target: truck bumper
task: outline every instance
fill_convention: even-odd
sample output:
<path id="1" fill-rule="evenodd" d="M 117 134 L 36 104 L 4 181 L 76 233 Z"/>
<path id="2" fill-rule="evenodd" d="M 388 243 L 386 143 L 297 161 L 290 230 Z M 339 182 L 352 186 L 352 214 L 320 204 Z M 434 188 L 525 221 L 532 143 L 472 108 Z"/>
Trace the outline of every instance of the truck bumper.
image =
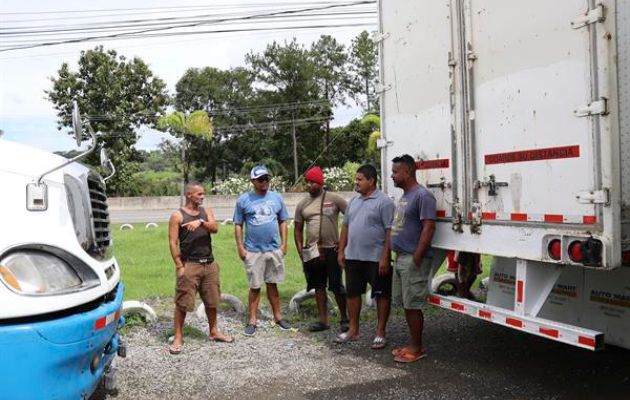
<path id="1" fill-rule="evenodd" d="M 124 318 L 120 317 L 124 288 L 121 282 L 116 289 L 114 300 L 103 303 L 94 309 L 59 318 L 30 323 L 28 322 L 4 325 L 0 325 L 0 385 L 3 398 L 28 399 L 88 399 L 97 387 L 106 368 L 110 365 L 118 351 L 119 345 L 118 328 L 124 326 Z"/>

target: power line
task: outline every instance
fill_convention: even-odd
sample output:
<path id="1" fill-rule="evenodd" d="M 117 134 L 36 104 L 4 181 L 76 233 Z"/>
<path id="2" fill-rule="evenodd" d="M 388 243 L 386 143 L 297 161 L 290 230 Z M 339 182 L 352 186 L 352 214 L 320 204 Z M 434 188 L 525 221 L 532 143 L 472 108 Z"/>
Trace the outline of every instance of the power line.
<path id="1" fill-rule="evenodd" d="M 84 42 L 89 40 L 104 39 L 109 39 L 121 37 L 130 36 L 152 32 L 173 29 L 173 27 L 158 27 L 132 32 L 118 33 L 109 35 L 97 36 L 53 42 L 48 42 L 25 46 L 18 46 L 4 49 L 0 49 L 0 52 L 4 52 L 14 50 L 30 49 L 31 48 L 64 44 Z M 351 6 L 361 4 L 367 4 L 374 3 L 374 0 L 365 0 L 355 2 L 330 5 L 292 10 L 284 10 L 246 16 L 241 20 L 251 20 L 264 17 L 294 14 L 302 12 L 322 10 Z M 208 24 L 211 22 L 196 22 L 198 23 L 186 24 L 177 28 L 190 28 Z M 230 19 L 218 19 L 213 23 L 220 23 Z"/>
<path id="2" fill-rule="evenodd" d="M 66 10 L 26 12 L 0 12 L 0 15 L 30 15 L 53 14 L 84 13 L 86 13 L 120 11 L 131 11 L 154 10 L 176 10 L 184 8 L 188 9 L 201 8 L 205 8 L 209 6 L 194 5 L 194 6 L 179 5 L 171 7 L 152 7 L 130 8 L 99 9 L 83 10 Z M 237 5 L 230 3 L 216 4 L 212 7 L 220 8 L 235 7 L 237 8 L 243 6 L 245 7 L 250 6 L 254 6 L 267 7 L 280 4 L 285 5 L 302 5 L 306 2 L 301 2 L 276 2 L 262 3 L 258 2 L 250 3 L 240 3 Z M 334 1 L 321 1 L 316 4 L 334 4 L 339 3 Z"/>
<path id="3" fill-rule="evenodd" d="M 4 37 L 23 36 L 31 36 L 60 33 L 71 32 L 85 33 L 107 29 L 111 30 L 123 28 L 138 28 L 156 26 L 162 26 L 179 23 L 185 24 L 196 23 L 212 23 L 219 20 L 216 14 L 201 15 L 142 19 L 112 21 L 102 21 L 89 23 L 39 26 L 25 27 L 7 27 L 0 29 L 0 36 Z M 324 13 L 313 12 L 297 13 L 290 15 L 281 15 L 262 18 L 258 18 L 253 22 L 273 22 L 279 20 L 285 20 L 295 18 L 309 18 L 321 16 L 335 17 L 339 16 L 354 17 L 358 17 L 367 14 L 376 15 L 376 10 L 370 10 L 369 9 L 352 11 L 334 10 Z M 230 13 L 221 15 L 224 20 L 222 23 L 236 22 L 251 15 L 252 14 Z M 171 25 L 172 28 L 178 28 L 178 25 Z"/>
<path id="4" fill-rule="evenodd" d="M 293 24 L 300 24 L 311 23 L 324 20 L 329 23 L 322 25 L 334 27 L 338 26 L 355 25 L 359 23 L 373 25 L 377 24 L 375 18 L 364 16 L 343 17 L 339 18 L 336 16 L 320 15 L 312 17 L 300 17 L 302 16 L 287 18 L 282 25 L 274 24 L 274 26 L 265 28 L 268 30 L 305 27 L 305 25 L 290 25 Z M 17 43 L 39 43 L 44 39 L 32 36 L 40 36 L 44 34 L 39 34 L 17 35 L 18 38 L 7 41 L 7 36 L 2 36 L 3 41 L 1 47 L 7 47 Z M 179 35 L 209 33 L 216 31 L 193 31 L 152 33 L 131 36 L 131 38 L 167 36 L 175 36 Z M 45 34 L 50 38 L 44 38 L 50 40 L 68 40 L 73 39 L 77 32 L 71 32 L 66 34 L 60 33 Z M 106 27 L 97 29 L 90 29 L 89 32 L 104 32 L 121 29 L 118 27 Z M 255 22 L 255 25 L 265 26 L 275 21 L 268 21 L 262 20 Z M 220 26 L 237 24 L 242 25 L 241 21 L 231 21 L 224 24 Z M 236 28 L 231 30 L 227 28 L 221 31 L 239 31 Z M 53 36 L 66 35 L 66 37 L 55 37 Z M 27 37 L 20 41 L 19 37 Z M 126 37 L 117 39 L 128 39 Z"/>
<path id="5" fill-rule="evenodd" d="M 117 49 L 130 49 L 137 48 L 158 47 L 171 46 L 176 44 L 198 42 L 202 40 L 207 40 L 204 38 L 195 38 L 191 39 L 164 41 L 163 40 L 156 43 L 144 43 L 140 45 L 136 44 L 118 46 Z M 0 57 L 0 61 L 12 60 L 28 58 L 37 58 L 64 55 L 72 55 L 76 54 L 76 51 L 65 51 L 61 52 L 32 54 L 17 56 Z M 240 32 L 243 34 L 238 34 L 239 32 L 218 32 L 217 36 L 234 38 L 245 37 L 250 37 L 251 35 L 245 32 Z M 341 26 L 337 27 L 327 27 L 337 32 L 346 31 L 353 31 L 357 27 L 347 26 Z M 275 35 L 274 31 L 267 31 L 256 34 L 258 38 L 263 37 L 272 37 Z M 301 32 L 309 34 L 312 29 L 306 28 L 292 28 L 294 33 Z M 154 40 L 154 38 L 147 38 L 144 40 Z M 369 24 L 368 26 L 377 26 Z"/>

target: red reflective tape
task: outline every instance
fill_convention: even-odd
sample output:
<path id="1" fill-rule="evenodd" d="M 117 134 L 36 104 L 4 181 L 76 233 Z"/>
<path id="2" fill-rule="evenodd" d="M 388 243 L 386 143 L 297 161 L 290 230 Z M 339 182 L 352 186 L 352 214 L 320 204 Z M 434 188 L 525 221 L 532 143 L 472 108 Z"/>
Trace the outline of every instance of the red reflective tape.
<path id="1" fill-rule="evenodd" d="M 479 317 L 487 319 L 491 319 L 492 315 L 491 312 L 482 310 L 479 310 L 478 313 Z"/>
<path id="2" fill-rule="evenodd" d="M 482 219 L 491 220 L 495 220 L 496 218 L 496 213 L 492 212 L 483 212 L 482 215 Z"/>
<path id="3" fill-rule="evenodd" d="M 550 148 L 526 150 L 502 153 L 491 154 L 485 155 L 485 164 L 498 164 L 518 162 L 540 161 L 543 160 L 569 158 L 577 158 L 580 156 L 579 145 L 575 145 L 571 146 L 555 147 Z"/>
<path id="4" fill-rule="evenodd" d="M 523 324 L 524 323 L 520 320 L 512 318 L 506 318 L 506 323 L 514 327 L 522 328 Z"/>
<path id="5" fill-rule="evenodd" d="M 564 217 L 563 215 L 553 214 L 545 214 L 544 217 L 544 221 L 550 223 L 563 223 L 564 221 Z"/>
<path id="6" fill-rule="evenodd" d="M 540 333 L 554 338 L 558 338 L 559 336 L 559 331 L 555 329 L 540 327 L 539 330 Z"/>
<path id="7" fill-rule="evenodd" d="M 597 223 L 597 219 L 596 216 L 583 216 L 583 224 L 595 224 Z"/>
<path id="8" fill-rule="evenodd" d="M 446 211 L 444 210 L 437 210 L 436 212 L 436 216 L 439 217 L 446 217 Z"/>
<path id="9" fill-rule="evenodd" d="M 582 336 L 579 336 L 578 339 L 578 343 L 584 345 L 592 347 L 595 347 L 595 340 L 596 339 Z"/>
<path id="10" fill-rule="evenodd" d="M 433 160 L 423 160 L 417 161 L 415 162 L 416 168 L 421 170 L 430 169 L 437 169 L 448 168 L 449 166 L 449 159 L 435 159 Z"/>
<path id="11" fill-rule="evenodd" d="M 524 283 L 522 280 L 518 280 L 517 283 L 517 301 L 518 303 L 522 303 L 523 301 L 523 295 Z"/>
<path id="12" fill-rule="evenodd" d="M 439 305 L 441 304 L 441 299 L 439 297 L 432 295 L 428 297 L 428 302 L 432 304 Z"/>
<path id="13" fill-rule="evenodd" d="M 465 309 L 464 305 L 457 303 L 451 303 L 451 308 L 458 311 L 464 311 Z"/>
<path id="14" fill-rule="evenodd" d="M 510 219 L 513 221 L 527 221 L 527 214 L 525 213 L 511 213 Z"/>
<path id="15" fill-rule="evenodd" d="M 99 330 L 105 327 L 106 325 L 106 317 L 103 317 L 96 320 L 94 327 L 95 330 Z"/>

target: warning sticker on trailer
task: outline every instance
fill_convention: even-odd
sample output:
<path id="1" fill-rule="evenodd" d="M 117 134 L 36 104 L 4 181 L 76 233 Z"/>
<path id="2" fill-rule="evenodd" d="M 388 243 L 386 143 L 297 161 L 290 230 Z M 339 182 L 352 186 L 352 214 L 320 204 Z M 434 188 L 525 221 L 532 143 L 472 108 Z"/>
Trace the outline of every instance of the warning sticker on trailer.
<path id="1" fill-rule="evenodd" d="M 436 159 L 432 160 L 424 160 L 416 161 L 416 168 L 420 170 L 433 169 L 439 169 L 448 168 L 449 166 L 449 159 Z"/>
<path id="2" fill-rule="evenodd" d="M 485 156 L 485 164 L 496 164 L 520 162 L 539 161 L 543 160 L 569 158 L 578 158 L 580 155 L 580 150 L 579 145 L 574 145 L 572 146 L 556 147 L 550 148 L 526 150 L 503 153 L 489 154 Z"/>

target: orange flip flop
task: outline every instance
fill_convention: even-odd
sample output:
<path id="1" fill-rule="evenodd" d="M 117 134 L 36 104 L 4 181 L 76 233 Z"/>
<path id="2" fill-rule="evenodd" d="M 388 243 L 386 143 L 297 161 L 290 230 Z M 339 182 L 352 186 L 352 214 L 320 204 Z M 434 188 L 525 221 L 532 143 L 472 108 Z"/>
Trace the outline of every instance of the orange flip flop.
<path id="1" fill-rule="evenodd" d="M 411 363 L 422 359 L 426 357 L 428 353 L 424 352 L 423 352 L 416 354 L 411 353 L 407 352 L 399 352 L 399 354 L 394 357 L 394 361 L 400 363 Z"/>

